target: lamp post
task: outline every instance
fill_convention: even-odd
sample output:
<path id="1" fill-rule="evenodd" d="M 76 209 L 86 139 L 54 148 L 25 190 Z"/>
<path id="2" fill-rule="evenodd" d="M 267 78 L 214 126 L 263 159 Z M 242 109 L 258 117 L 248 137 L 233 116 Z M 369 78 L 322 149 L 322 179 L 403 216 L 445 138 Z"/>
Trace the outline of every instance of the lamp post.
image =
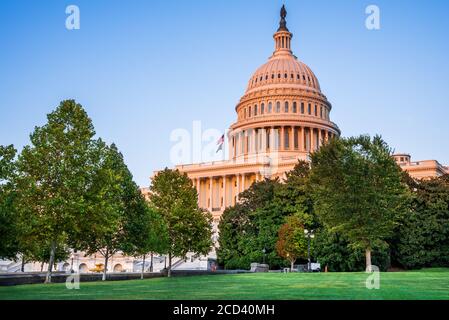
<path id="1" fill-rule="evenodd" d="M 266 248 L 264 247 L 262 251 L 263 253 L 263 264 L 265 264 L 265 258 L 266 252 Z"/>
<path id="2" fill-rule="evenodd" d="M 308 239 L 308 266 L 307 271 L 310 272 L 311 272 L 311 265 L 310 248 L 310 243 L 312 238 L 313 240 L 314 236 L 314 230 L 310 230 L 304 229 L 304 232 Z"/>

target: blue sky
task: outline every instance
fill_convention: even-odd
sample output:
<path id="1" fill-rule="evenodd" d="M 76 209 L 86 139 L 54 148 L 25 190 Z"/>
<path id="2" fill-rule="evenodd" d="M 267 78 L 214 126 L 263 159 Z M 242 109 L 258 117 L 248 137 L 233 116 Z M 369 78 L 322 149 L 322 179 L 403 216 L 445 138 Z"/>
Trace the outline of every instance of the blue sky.
<path id="1" fill-rule="evenodd" d="M 224 131 L 235 119 L 235 106 L 245 89 L 250 76 L 273 52 L 272 35 L 277 28 L 281 0 L 153 0 L 149 1 L 77 0 L 44 0 L 40 1 L 4 0 L 0 2 L 0 144 L 13 144 L 19 149 L 29 142 L 29 135 L 35 126 L 44 124 L 48 113 L 58 106 L 61 100 L 73 98 L 83 105 L 94 122 L 97 134 L 109 142 L 115 142 L 123 153 L 136 181 L 143 186 L 149 185 L 149 177 L 154 170 L 170 165 L 170 132 L 178 127 L 191 130 L 193 121 L 201 120 L 203 129 L 214 128 Z M 296 55 L 313 69 L 319 80 L 323 91 L 333 105 L 332 120 L 338 124 L 344 136 L 380 133 L 396 151 L 411 153 L 414 160 L 436 159 L 449 165 L 449 63 L 448 59 L 449 1 L 438 1 L 286 0 L 288 27 L 294 35 L 292 47 Z M 365 8 L 372 3 L 378 5 L 381 11 L 381 31 L 370 31 L 365 28 Z M 70 31 L 65 28 L 66 6 L 76 4 L 81 11 L 81 29 Z"/>

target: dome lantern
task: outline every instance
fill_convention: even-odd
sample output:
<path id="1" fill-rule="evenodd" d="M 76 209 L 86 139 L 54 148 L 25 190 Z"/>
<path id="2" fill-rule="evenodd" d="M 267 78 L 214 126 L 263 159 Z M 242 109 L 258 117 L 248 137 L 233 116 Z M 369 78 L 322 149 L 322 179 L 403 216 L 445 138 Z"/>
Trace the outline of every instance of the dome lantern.
<path id="1" fill-rule="evenodd" d="M 285 54 L 292 54 L 291 47 L 291 40 L 293 36 L 289 31 L 287 27 L 286 16 L 287 16 L 287 12 L 284 4 L 281 9 L 280 15 L 281 19 L 280 21 L 280 25 L 277 31 L 274 35 L 275 45 L 275 50 L 274 55 Z"/>

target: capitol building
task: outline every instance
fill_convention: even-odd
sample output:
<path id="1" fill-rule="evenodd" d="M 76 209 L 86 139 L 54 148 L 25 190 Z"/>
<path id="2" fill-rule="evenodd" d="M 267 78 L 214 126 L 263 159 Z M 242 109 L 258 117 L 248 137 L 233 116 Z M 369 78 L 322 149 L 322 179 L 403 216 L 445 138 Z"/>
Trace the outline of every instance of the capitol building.
<path id="1" fill-rule="evenodd" d="M 341 130 L 331 119 L 333 107 L 322 90 L 318 79 L 311 69 L 294 55 L 292 48 L 293 35 L 287 27 L 285 6 L 281 11 L 280 25 L 273 36 L 274 44 L 274 51 L 269 59 L 251 75 L 245 92 L 235 107 L 236 120 L 230 127 L 227 135 L 229 151 L 229 160 L 209 163 L 183 164 L 176 167 L 180 172 L 186 173 L 197 190 L 199 206 L 212 213 L 214 220 L 214 241 L 218 235 L 217 227 L 221 216 L 226 207 L 235 205 L 239 200 L 239 194 L 250 187 L 253 183 L 268 178 L 278 178 L 282 181 L 286 172 L 292 170 L 299 160 L 308 160 L 310 155 L 329 139 L 341 136 Z M 394 157 L 398 164 L 414 178 L 425 179 L 449 173 L 449 168 L 434 160 L 413 162 L 409 154 L 395 154 Z M 97 262 L 102 262 L 102 256 L 86 257 L 75 252 L 69 260 L 58 265 L 58 270 L 72 270 L 86 272 L 94 269 Z M 207 269 L 215 255 L 213 251 L 208 257 L 189 256 L 185 259 L 174 259 L 174 269 Z M 117 255 L 112 258 L 110 271 L 138 271 L 141 267 L 141 260 Z M 153 263 L 153 270 L 158 271 L 166 265 L 165 257 L 156 257 Z M 28 264 L 26 270 L 40 270 L 40 266 Z M 148 197 L 149 190 L 143 187 L 142 192 Z"/>

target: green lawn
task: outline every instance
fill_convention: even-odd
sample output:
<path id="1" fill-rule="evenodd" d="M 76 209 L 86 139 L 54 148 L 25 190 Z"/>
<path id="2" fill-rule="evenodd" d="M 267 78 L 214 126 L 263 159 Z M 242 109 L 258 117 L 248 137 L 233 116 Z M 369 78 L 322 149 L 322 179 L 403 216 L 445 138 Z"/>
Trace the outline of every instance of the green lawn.
<path id="1" fill-rule="evenodd" d="M 263 274 L 245 274 L 160 278 L 144 280 L 100 282 L 82 282 L 80 290 L 69 290 L 62 284 L 41 285 L 41 284 L 10 287 L 0 287 L 0 299 L 133 299 L 172 299 L 191 300 L 214 299 L 350 299 L 449 299 L 449 269 L 428 269 L 419 271 L 380 273 L 380 290 L 368 290 L 365 286 L 367 275 L 363 273 L 318 273 L 308 274 L 304 273 L 288 274 L 273 273 Z"/>

